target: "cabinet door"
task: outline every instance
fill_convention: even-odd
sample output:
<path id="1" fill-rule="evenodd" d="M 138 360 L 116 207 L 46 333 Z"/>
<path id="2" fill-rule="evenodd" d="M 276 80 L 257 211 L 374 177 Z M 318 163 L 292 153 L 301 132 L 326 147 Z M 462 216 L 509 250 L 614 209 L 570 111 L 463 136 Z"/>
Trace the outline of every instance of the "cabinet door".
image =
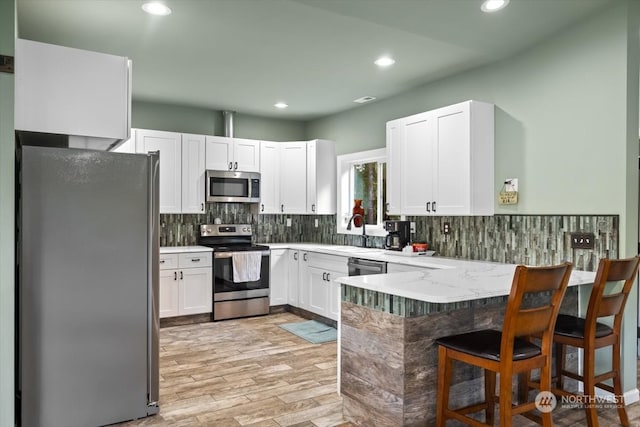
<path id="1" fill-rule="evenodd" d="M 136 130 L 136 151 L 139 153 L 147 153 L 153 151 L 160 151 L 159 199 L 160 207 L 160 213 L 181 213 L 182 196 L 181 173 L 182 162 L 181 159 L 182 152 L 181 147 L 181 135 L 177 133 L 147 130 Z"/>
<path id="2" fill-rule="evenodd" d="M 327 215 L 336 213 L 336 183 L 337 175 L 336 170 L 337 166 L 334 142 L 326 140 L 314 140 L 307 143 L 307 206 L 306 211 L 310 214 L 320 214 Z"/>
<path id="3" fill-rule="evenodd" d="M 298 307 L 311 311 L 309 304 L 310 286 L 311 280 L 308 260 L 309 254 L 306 252 L 299 251 L 298 272 Z"/>
<path id="4" fill-rule="evenodd" d="M 341 277 L 346 275 L 340 272 L 332 271 L 327 271 L 328 284 L 329 288 L 329 292 L 326 317 L 327 317 L 333 320 L 339 320 L 340 316 L 341 296 L 341 283 L 335 280 L 336 278 Z"/>
<path id="5" fill-rule="evenodd" d="M 159 279 L 159 317 L 162 318 L 180 315 L 179 314 L 179 297 L 178 274 L 177 270 L 160 270 Z"/>
<path id="6" fill-rule="evenodd" d="M 407 119 L 404 124 L 404 143 L 402 149 L 402 162 L 401 213 L 407 215 L 423 215 L 432 213 L 433 195 L 433 167 L 435 159 L 434 146 L 434 122 L 431 116 L 427 114 L 418 114 Z"/>
<path id="7" fill-rule="evenodd" d="M 308 310 L 312 312 L 323 316 L 328 317 L 329 287 L 330 283 L 327 279 L 327 273 L 325 270 L 310 266 L 308 267 L 309 289 Z"/>
<path id="8" fill-rule="evenodd" d="M 299 266 L 300 252 L 296 250 L 289 250 L 287 255 L 288 259 L 288 304 L 295 307 L 299 307 L 299 291 L 300 287 Z"/>
<path id="9" fill-rule="evenodd" d="M 280 143 L 264 141 L 262 141 L 260 148 L 260 170 L 261 176 L 260 213 L 271 214 L 280 212 L 279 194 L 280 184 Z"/>
<path id="10" fill-rule="evenodd" d="M 270 305 L 274 306 L 287 304 L 288 298 L 287 294 L 288 288 L 288 270 L 287 266 L 289 261 L 287 251 L 286 249 L 276 249 L 271 250 L 270 263 Z"/>
<path id="11" fill-rule="evenodd" d="M 255 172 L 259 172 L 260 168 L 260 142 L 255 140 L 234 138 L 234 160 L 233 169 L 238 171 Z"/>
<path id="12" fill-rule="evenodd" d="M 434 110 L 433 119 L 436 130 L 435 143 L 435 153 L 437 160 L 434 166 L 434 198 L 436 202 L 435 215 L 466 215 L 471 213 L 471 199 L 470 128 L 470 119 L 469 102 Z"/>
<path id="13" fill-rule="evenodd" d="M 129 138 L 130 124 L 131 90 L 130 71 L 128 58 L 21 39 L 16 39 L 15 44 L 15 129 L 58 134 L 107 138 L 117 140 Z"/>
<path id="14" fill-rule="evenodd" d="M 402 153 L 404 138 L 404 123 L 402 119 L 387 122 L 386 130 L 387 172 L 386 180 L 387 192 L 386 196 L 387 204 L 386 209 L 388 214 L 393 215 L 401 215 L 402 165 Z"/>
<path id="15" fill-rule="evenodd" d="M 205 191 L 204 187 L 205 183 L 205 135 L 182 134 L 182 141 L 182 213 L 205 213 Z"/>
<path id="16" fill-rule="evenodd" d="M 231 138 L 214 136 L 206 136 L 206 145 L 205 149 L 206 155 L 205 168 L 211 170 L 232 170 L 233 166 L 233 141 Z"/>
<path id="17" fill-rule="evenodd" d="M 193 268 L 180 270 L 179 274 L 180 290 L 180 315 L 185 315 L 212 312 L 212 268 Z"/>
<path id="18" fill-rule="evenodd" d="M 281 145 L 280 190 L 280 212 L 284 213 L 301 214 L 306 213 L 307 171 L 307 142 L 288 142 Z"/>

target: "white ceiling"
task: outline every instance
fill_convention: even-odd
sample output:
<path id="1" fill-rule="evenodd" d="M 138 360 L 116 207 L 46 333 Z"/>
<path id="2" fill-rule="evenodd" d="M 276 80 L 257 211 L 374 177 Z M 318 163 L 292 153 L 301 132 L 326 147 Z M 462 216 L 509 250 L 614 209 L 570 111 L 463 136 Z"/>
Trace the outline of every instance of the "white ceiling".
<path id="1" fill-rule="evenodd" d="M 445 76 L 498 60 L 530 46 L 595 13 L 616 0 L 512 0 L 507 8 L 491 15 L 480 11 L 481 0 L 165 0 L 174 12 L 166 17 L 149 16 L 141 10 L 142 0 L 17 0 L 19 37 L 56 44 L 126 56 L 133 60 L 133 95 L 135 99 L 242 112 L 256 115 L 306 120 L 357 107 L 352 100 L 368 95 L 382 99 Z M 396 58 L 396 64 L 388 69 L 378 69 L 372 62 L 383 53 Z M 277 100 L 286 102 L 291 106 L 284 111 L 272 107 Z"/>

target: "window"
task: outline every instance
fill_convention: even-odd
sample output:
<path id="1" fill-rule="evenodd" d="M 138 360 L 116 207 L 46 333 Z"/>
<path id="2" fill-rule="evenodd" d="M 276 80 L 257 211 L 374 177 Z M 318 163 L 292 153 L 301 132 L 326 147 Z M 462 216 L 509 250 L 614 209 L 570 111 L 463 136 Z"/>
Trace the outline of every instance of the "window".
<path id="1" fill-rule="evenodd" d="M 337 218 L 337 233 L 361 234 L 363 229 L 354 227 L 350 230 L 346 229 L 352 214 L 355 199 L 362 199 L 367 235 L 384 235 L 383 223 L 386 218 L 384 211 L 386 204 L 386 149 L 379 149 L 338 156 L 338 195 Z"/>

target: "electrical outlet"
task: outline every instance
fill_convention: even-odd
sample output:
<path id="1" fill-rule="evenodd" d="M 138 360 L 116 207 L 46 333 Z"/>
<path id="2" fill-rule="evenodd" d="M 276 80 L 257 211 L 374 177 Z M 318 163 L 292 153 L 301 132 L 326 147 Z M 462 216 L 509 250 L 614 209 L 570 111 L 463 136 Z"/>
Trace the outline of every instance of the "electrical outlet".
<path id="1" fill-rule="evenodd" d="M 576 249 L 595 249 L 595 237 L 594 233 L 571 233 L 571 248 Z"/>
<path id="2" fill-rule="evenodd" d="M 318 228 L 319 226 L 319 219 L 317 218 L 315 218 L 314 223 L 315 228 Z"/>
<path id="3" fill-rule="evenodd" d="M 410 233 L 411 233 L 415 234 L 416 232 L 416 223 L 412 221 L 410 223 Z"/>
<path id="4" fill-rule="evenodd" d="M 450 224 L 449 222 L 445 222 L 443 225 L 443 234 L 448 235 L 450 234 L 451 230 Z"/>
<path id="5" fill-rule="evenodd" d="M 291 227 L 292 225 L 292 219 L 290 218 L 286 218 L 286 225 L 287 227 Z"/>

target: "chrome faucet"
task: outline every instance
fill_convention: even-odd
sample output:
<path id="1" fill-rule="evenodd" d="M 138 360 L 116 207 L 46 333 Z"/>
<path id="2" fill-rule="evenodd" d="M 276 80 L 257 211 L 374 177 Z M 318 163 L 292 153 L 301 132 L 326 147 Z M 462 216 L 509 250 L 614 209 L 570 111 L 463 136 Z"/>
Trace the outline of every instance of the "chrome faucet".
<path id="1" fill-rule="evenodd" d="M 349 220 L 346 229 L 351 231 L 353 219 L 357 217 L 358 217 L 362 219 L 362 231 L 363 229 L 362 236 L 361 235 L 362 240 L 361 247 L 367 248 L 368 237 L 366 234 L 366 230 L 365 225 L 366 225 L 364 216 L 360 214 L 353 214 L 351 218 Z"/>

